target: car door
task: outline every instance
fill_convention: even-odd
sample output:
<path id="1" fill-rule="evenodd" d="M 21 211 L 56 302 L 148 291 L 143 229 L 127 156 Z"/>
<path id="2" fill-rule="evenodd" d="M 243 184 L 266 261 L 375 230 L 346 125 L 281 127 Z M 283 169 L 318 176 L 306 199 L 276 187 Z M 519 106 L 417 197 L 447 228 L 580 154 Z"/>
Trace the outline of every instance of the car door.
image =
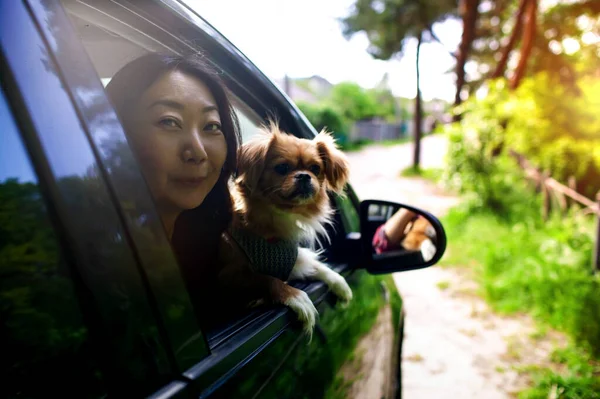
<path id="1" fill-rule="evenodd" d="M 149 51 L 180 53 L 201 51 L 223 74 L 241 123 L 244 139 L 252 136 L 266 116 L 277 115 L 283 128 L 301 137 L 312 137 L 315 131 L 281 92 L 236 49 L 186 6 L 174 1 L 142 2 L 83 0 L 78 2 L 65 0 L 59 3 L 48 1 L 29 1 L 30 8 L 49 46 L 49 51 L 76 106 L 111 196 L 127 234 L 123 235 L 133 250 L 145 287 L 151 294 L 151 307 L 157 322 L 156 331 L 160 336 L 165 366 L 154 383 L 145 387 L 147 392 L 159 381 L 164 385 L 153 394 L 158 397 L 168 397 L 189 391 L 201 397 L 322 397 L 335 386 L 337 370 L 367 325 L 360 321 L 366 314 L 336 308 L 334 299 L 322 283 L 299 284 L 317 305 L 321 318 L 311 344 L 299 332 L 293 314 L 283 307 L 256 309 L 211 330 L 202 331 L 193 314 L 195 304 L 191 304 L 172 252 L 158 223 L 152 201 L 126 142 L 123 131 L 102 90 L 115 72 L 126 63 Z M 346 199 L 334 198 L 338 211 L 331 231 L 332 243 L 324 248 L 330 264 L 345 274 L 353 286 L 356 298 L 381 296 L 379 282 L 361 272 L 350 273 L 348 261 L 357 249 L 350 237 L 359 230 L 356 197 L 351 193 Z"/>
<path id="2" fill-rule="evenodd" d="M 93 128 L 110 126 L 111 114 L 96 100 L 98 93 L 84 83 L 76 84 L 65 78 L 65 71 L 57 60 L 70 54 L 69 42 L 58 40 L 60 12 L 42 2 L 1 2 L 0 7 L 0 44 L 2 133 L 0 185 L 3 226 L 0 248 L 0 333 L 2 339 L 2 397 L 106 397 L 140 397 L 151 393 L 173 381 L 179 366 L 171 348 L 175 340 L 163 322 L 160 305 L 153 300 L 149 275 L 141 268 L 141 257 L 133 246 L 133 230 L 124 223 L 127 219 L 115 195 L 108 169 L 91 138 L 94 133 L 110 137 L 115 133 L 109 129 L 94 132 Z M 196 345 L 197 350 L 206 352 L 206 346 Z M 126 159 L 127 151 L 121 151 L 122 160 Z"/>

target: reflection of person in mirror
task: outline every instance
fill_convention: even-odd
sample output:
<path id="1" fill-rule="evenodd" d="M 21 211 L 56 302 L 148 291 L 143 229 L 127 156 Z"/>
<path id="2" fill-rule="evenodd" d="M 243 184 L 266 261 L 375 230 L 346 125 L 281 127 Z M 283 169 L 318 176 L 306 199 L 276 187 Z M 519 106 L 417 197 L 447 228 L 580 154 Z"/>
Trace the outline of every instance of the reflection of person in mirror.
<path id="1" fill-rule="evenodd" d="M 427 262 L 433 258 L 437 250 L 435 244 L 436 234 L 434 228 L 426 218 L 405 208 L 401 208 L 385 223 L 379 226 L 374 235 L 372 242 L 374 249 L 377 254 L 381 254 L 385 252 L 396 250 L 421 251 L 424 261 Z"/>

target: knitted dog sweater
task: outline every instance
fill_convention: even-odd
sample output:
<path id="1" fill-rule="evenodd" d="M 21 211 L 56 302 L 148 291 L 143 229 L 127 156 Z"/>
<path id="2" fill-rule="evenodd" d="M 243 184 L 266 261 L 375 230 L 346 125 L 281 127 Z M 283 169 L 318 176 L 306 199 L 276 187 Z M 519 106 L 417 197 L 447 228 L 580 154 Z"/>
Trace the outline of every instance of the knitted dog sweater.
<path id="1" fill-rule="evenodd" d="M 274 241 L 265 239 L 244 229 L 232 228 L 230 233 L 233 238 L 246 254 L 250 260 L 253 271 L 271 276 L 286 281 L 289 277 L 297 259 L 299 242 L 295 240 L 278 240 Z"/>

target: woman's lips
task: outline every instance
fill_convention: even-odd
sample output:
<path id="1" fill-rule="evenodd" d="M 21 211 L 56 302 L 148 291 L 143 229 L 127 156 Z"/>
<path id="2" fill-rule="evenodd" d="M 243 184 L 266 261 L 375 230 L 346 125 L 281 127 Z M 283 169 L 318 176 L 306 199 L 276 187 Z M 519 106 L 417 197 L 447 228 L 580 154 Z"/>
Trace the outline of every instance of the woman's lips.
<path id="1" fill-rule="evenodd" d="M 177 178 L 173 179 L 176 183 L 181 184 L 186 186 L 190 186 L 192 187 L 197 186 L 204 182 L 206 178 L 202 177 L 197 177 L 193 178 Z"/>

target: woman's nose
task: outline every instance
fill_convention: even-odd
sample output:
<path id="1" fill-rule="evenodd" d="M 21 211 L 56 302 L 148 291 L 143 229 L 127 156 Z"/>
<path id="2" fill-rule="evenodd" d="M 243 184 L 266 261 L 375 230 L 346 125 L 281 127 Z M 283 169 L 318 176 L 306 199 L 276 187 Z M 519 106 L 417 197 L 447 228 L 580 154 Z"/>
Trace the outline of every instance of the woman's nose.
<path id="1" fill-rule="evenodd" d="M 189 163 L 200 163 L 207 159 L 207 154 L 204 145 L 200 136 L 196 134 L 193 134 L 185 145 L 182 156 L 184 162 Z"/>

